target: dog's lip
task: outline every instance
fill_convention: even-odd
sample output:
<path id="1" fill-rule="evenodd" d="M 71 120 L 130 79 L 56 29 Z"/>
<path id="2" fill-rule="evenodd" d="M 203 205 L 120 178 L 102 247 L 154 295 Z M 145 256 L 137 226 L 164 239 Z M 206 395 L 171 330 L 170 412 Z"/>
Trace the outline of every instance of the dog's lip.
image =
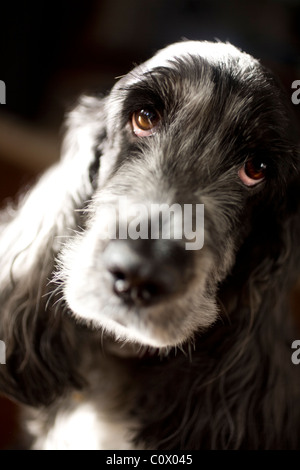
<path id="1" fill-rule="evenodd" d="M 141 345 L 136 343 L 131 342 L 127 342 L 117 341 L 112 337 L 107 337 L 105 343 L 105 348 L 108 353 L 114 356 L 121 358 L 134 358 L 141 359 L 158 356 L 160 352 L 158 348 L 153 347 L 145 345 Z"/>

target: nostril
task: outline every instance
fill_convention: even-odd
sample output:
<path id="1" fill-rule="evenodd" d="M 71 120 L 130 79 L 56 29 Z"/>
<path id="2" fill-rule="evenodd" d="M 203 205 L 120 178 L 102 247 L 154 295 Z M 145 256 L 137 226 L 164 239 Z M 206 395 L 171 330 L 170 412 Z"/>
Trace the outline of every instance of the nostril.
<path id="1" fill-rule="evenodd" d="M 107 270 L 112 274 L 113 278 L 113 287 L 114 291 L 117 295 L 124 296 L 130 291 L 131 287 L 131 285 L 130 280 L 126 278 L 126 276 L 125 272 L 120 270 L 120 269 L 112 267 L 111 267 Z"/>
<path id="2" fill-rule="evenodd" d="M 161 290 L 157 286 L 152 283 L 142 282 L 144 281 L 132 283 L 126 280 L 116 280 L 114 284 L 114 292 L 128 302 L 132 302 L 138 304 L 147 304 L 152 302 L 157 299 L 160 294 L 161 294 Z"/>
<path id="3" fill-rule="evenodd" d="M 165 286 L 164 286 L 161 284 L 156 283 L 152 282 L 146 282 L 140 286 L 143 292 L 145 297 L 151 299 L 149 298 L 154 298 L 164 294 L 166 291 Z"/>
<path id="4" fill-rule="evenodd" d="M 113 289 L 115 293 L 125 301 L 129 303 L 144 304 L 144 305 L 152 303 L 158 301 L 158 300 L 171 292 L 167 285 L 162 283 L 149 281 L 149 280 L 137 277 L 129 277 L 128 279 L 124 278 L 114 278 L 113 285 Z"/>
<path id="5" fill-rule="evenodd" d="M 113 289 L 116 294 L 121 297 L 126 301 L 141 302 L 146 303 L 148 302 L 159 294 L 161 290 L 159 286 L 153 282 L 150 282 L 146 279 L 144 279 L 138 275 L 134 275 L 129 272 L 125 273 L 120 270 L 116 269 L 111 269 L 110 271 L 113 276 Z"/>
<path id="6" fill-rule="evenodd" d="M 143 278 L 139 273 L 128 270 L 122 271 L 120 268 L 112 267 L 109 270 L 113 277 L 113 289 L 116 294 L 128 302 L 143 303 L 145 304 L 155 300 L 166 293 L 166 287 L 162 283 L 151 280 L 147 277 Z"/>
<path id="7" fill-rule="evenodd" d="M 119 269 L 115 268 L 111 267 L 113 268 L 109 268 L 109 270 L 116 280 L 125 280 L 125 273 Z"/>

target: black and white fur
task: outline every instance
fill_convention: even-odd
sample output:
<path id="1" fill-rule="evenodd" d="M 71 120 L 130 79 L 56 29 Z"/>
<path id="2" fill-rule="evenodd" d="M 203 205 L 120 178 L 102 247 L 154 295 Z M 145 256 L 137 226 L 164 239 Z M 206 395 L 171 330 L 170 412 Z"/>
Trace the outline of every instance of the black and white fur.
<path id="1" fill-rule="evenodd" d="M 297 278 L 299 259 L 299 153 L 291 119 L 281 91 L 274 78 L 258 61 L 229 44 L 187 41 L 169 46 L 119 80 L 107 97 L 82 97 L 74 110 L 69 114 L 61 161 L 44 174 L 16 208 L 10 207 L 1 214 L 0 251 L 0 339 L 6 342 L 6 365 L 0 366 L 0 391 L 25 405 L 30 415 L 26 424 L 34 449 L 277 449 L 300 448 L 300 372 L 291 360 L 291 343 L 297 336 L 289 306 L 289 290 Z M 123 241 L 102 239 L 101 207 L 115 203 L 126 196 L 130 203 L 205 204 L 205 240 L 202 250 L 186 251 L 178 240 Z M 121 267 L 135 261 L 136 277 L 145 277 L 149 296 L 125 298 L 116 290 L 116 276 L 121 276 L 109 265 L 116 254 Z M 143 137 L 133 134 L 131 115 L 143 108 L 158 110 L 160 120 L 153 135 Z M 244 166 L 253 159 L 266 167 L 266 175 L 252 186 L 240 176 Z M 162 288 L 158 295 L 150 287 Z"/>

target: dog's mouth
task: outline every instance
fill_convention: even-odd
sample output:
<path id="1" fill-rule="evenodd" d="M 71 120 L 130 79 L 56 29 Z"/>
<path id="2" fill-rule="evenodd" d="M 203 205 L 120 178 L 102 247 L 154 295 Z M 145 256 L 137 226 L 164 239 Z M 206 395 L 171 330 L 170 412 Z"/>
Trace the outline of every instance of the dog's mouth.
<path id="1" fill-rule="evenodd" d="M 69 280 L 65 294 L 69 307 L 76 317 L 90 325 L 92 329 L 97 329 L 114 338 L 117 345 L 121 344 L 121 349 L 127 350 L 127 344 L 130 351 L 127 355 L 138 355 L 153 354 L 157 350 L 168 350 L 175 346 L 180 346 L 193 338 L 196 331 L 205 329 L 215 321 L 217 314 L 214 297 L 210 298 L 202 293 L 205 289 L 195 281 L 189 283 L 189 288 L 181 286 L 181 291 L 165 296 L 155 294 L 155 300 L 149 300 L 149 295 L 153 292 L 149 289 L 146 296 L 144 292 L 127 292 L 124 299 L 123 290 L 115 292 L 113 277 L 99 278 L 96 285 L 90 285 L 89 275 L 79 279 L 74 278 Z M 87 288 L 82 293 L 83 281 Z"/>
<path id="2" fill-rule="evenodd" d="M 206 328 L 214 322 L 217 316 L 215 301 L 215 292 L 210 291 L 208 296 L 207 281 L 212 270 L 213 259 L 206 249 L 201 257 L 199 272 L 195 275 L 195 252 L 185 250 L 182 243 L 176 240 L 118 239 L 100 243 L 93 231 L 87 231 L 83 237 L 75 242 L 73 247 L 67 251 L 63 264 L 68 266 L 67 276 L 64 283 L 64 294 L 68 305 L 76 317 L 114 337 L 116 341 L 162 349 L 181 345 L 193 337 L 197 330 Z"/>
<path id="3" fill-rule="evenodd" d="M 163 349 L 140 344 L 134 342 L 122 341 L 116 341 L 114 335 L 105 335 L 105 341 L 102 341 L 104 352 L 116 357 L 125 359 L 130 358 L 139 359 L 149 359 L 159 357 L 163 355 L 169 355 L 171 348 L 167 348 Z"/>

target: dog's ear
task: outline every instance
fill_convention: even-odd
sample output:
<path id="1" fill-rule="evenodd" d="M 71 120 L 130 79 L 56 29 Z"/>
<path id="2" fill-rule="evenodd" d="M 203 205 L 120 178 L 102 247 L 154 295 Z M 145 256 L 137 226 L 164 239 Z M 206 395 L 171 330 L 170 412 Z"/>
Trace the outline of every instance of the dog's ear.
<path id="1" fill-rule="evenodd" d="M 236 262 L 232 272 L 224 284 L 223 292 L 224 300 L 220 300 L 225 306 L 228 314 L 243 308 L 249 309 L 249 316 L 258 313 L 264 305 L 268 305 L 270 310 L 272 304 L 279 304 L 283 297 L 282 292 L 287 292 L 297 280 L 299 275 L 300 251 L 299 239 L 300 235 L 299 213 L 300 209 L 300 171 L 297 167 L 295 160 L 291 174 L 285 185 L 284 192 L 279 189 L 264 199 L 262 204 L 258 204 L 254 211 L 251 221 L 251 231 L 236 255 Z"/>
<path id="2" fill-rule="evenodd" d="M 84 97 L 68 117 L 66 134 L 62 147 L 62 159 L 44 174 L 33 188 L 24 197 L 15 211 L 11 208 L 1 214 L 0 225 L 0 339 L 6 343 L 6 364 L 0 365 L 0 391 L 29 404 L 48 403 L 70 383 L 79 384 L 79 378 L 75 376 L 76 347 L 72 346 L 72 321 L 63 317 L 59 311 L 54 312 L 47 296 L 47 285 L 54 267 L 56 256 L 64 242 L 72 235 L 74 230 L 84 227 L 81 210 L 92 197 L 102 144 L 105 140 L 106 131 L 105 110 L 105 100 Z M 68 328 L 62 327 L 63 322 L 69 322 Z"/>

